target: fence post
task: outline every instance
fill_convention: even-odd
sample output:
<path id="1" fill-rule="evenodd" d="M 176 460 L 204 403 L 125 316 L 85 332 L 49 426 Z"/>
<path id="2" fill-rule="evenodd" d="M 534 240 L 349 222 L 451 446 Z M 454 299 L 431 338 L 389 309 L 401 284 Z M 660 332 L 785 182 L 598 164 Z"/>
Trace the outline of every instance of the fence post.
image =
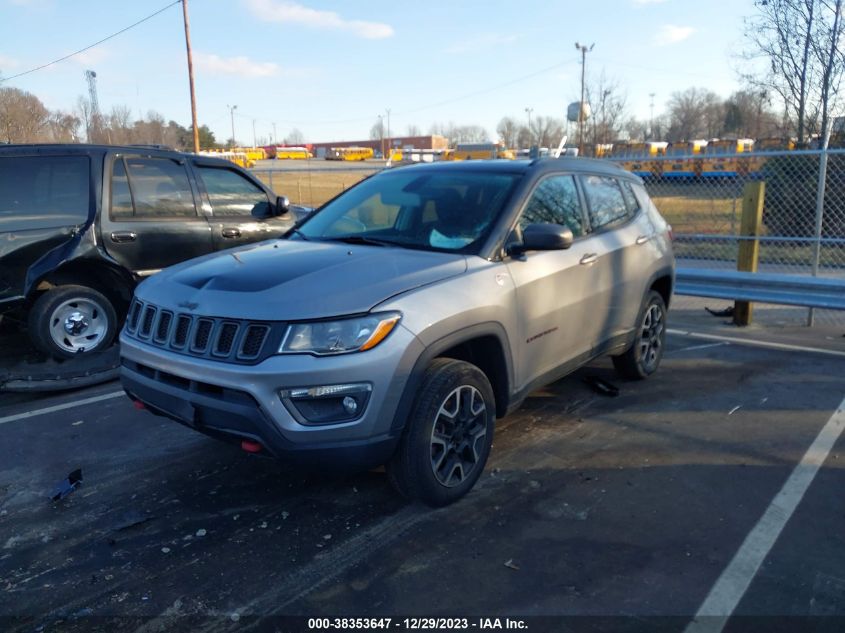
<path id="1" fill-rule="evenodd" d="M 740 224 L 740 237 L 759 237 L 760 233 L 765 195 L 765 181 L 748 182 L 744 187 L 743 196 L 742 214 Z M 740 239 L 737 261 L 737 271 L 757 273 L 759 254 L 759 239 Z M 747 301 L 735 301 L 733 321 L 736 325 L 743 326 L 751 325 L 752 317 L 752 303 Z"/>
<path id="2" fill-rule="evenodd" d="M 815 215 L 815 229 L 814 234 L 815 240 L 813 247 L 812 276 L 817 277 L 820 263 L 820 255 L 824 209 L 824 199 L 828 158 L 828 154 L 827 145 L 829 141 L 829 130 L 820 156 Z M 808 313 L 807 327 L 812 327 L 814 324 L 814 308 L 810 307 Z"/>

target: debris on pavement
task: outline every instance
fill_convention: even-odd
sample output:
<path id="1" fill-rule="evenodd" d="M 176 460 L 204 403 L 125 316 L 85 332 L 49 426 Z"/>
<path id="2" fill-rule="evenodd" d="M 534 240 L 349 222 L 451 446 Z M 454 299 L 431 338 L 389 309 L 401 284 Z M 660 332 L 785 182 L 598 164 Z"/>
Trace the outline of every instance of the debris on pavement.
<path id="1" fill-rule="evenodd" d="M 713 316 L 718 317 L 733 317 L 734 313 L 734 306 L 729 306 L 721 310 L 715 310 L 705 307 L 705 310 Z"/>
<path id="2" fill-rule="evenodd" d="M 620 392 L 619 388 L 605 380 L 594 375 L 584 377 L 583 382 L 589 386 L 597 393 L 610 397 L 617 397 Z"/>
<path id="3" fill-rule="evenodd" d="M 51 501 L 57 501 L 63 499 L 76 490 L 81 484 L 83 479 L 82 474 L 82 469 L 78 468 L 70 473 L 67 478 L 57 484 L 50 496 Z"/>
<path id="4" fill-rule="evenodd" d="M 728 416 L 732 415 L 734 413 L 742 407 L 742 405 L 738 405 L 734 407 L 728 412 Z"/>
<path id="5" fill-rule="evenodd" d="M 206 536 L 207 532 L 207 530 L 203 528 L 196 530 L 196 536 L 198 537 L 202 537 Z"/>
<path id="6" fill-rule="evenodd" d="M 504 566 L 509 568 L 510 569 L 518 571 L 520 570 L 520 567 L 513 562 L 513 559 L 508 559 L 508 560 L 504 562 Z"/>
<path id="7" fill-rule="evenodd" d="M 145 523 L 155 518 L 154 515 L 145 513 L 137 510 L 130 510 L 122 515 L 119 521 L 112 530 L 116 532 L 120 532 Z"/>

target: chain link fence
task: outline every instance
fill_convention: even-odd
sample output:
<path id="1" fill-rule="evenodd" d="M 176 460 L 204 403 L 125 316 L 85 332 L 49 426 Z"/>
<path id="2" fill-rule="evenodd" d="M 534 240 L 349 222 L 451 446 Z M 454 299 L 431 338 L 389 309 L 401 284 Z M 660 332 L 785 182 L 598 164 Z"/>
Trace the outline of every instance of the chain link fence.
<path id="1" fill-rule="evenodd" d="M 751 238 L 740 236 L 745 185 L 751 181 L 765 182 L 763 220 L 759 242 L 759 271 L 800 275 L 814 275 L 845 279 L 845 150 L 801 151 L 658 157 L 622 164 L 627 168 L 641 175 L 656 206 L 673 227 L 678 266 L 736 269 L 740 242 Z M 814 315 L 819 322 L 838 325 L 845 323 L 845 315 L 837 312 L 816 310 Z M 792 309 L 796 321 L 807 322 L 808 309 Z"/>
<path id="2" fill-rule="evenodd" d="M 317 207 L 363 179 L 385 168 L 385 161 L 333 162 L 320 159 L 303 160 L 261 161 L 251 171 L 277 194 L 287 196 L 293 204 L 311 207 Z"/>

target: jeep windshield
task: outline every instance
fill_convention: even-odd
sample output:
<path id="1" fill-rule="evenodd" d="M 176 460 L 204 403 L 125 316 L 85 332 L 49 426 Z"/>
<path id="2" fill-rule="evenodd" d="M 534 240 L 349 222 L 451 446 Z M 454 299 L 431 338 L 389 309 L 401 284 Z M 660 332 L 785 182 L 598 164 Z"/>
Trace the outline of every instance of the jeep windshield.
<path id="1" fill-rule="evenodd" d="M 468 172 L 427 171 L 414 169 L 380 174 L 365 181 L 328 203 L 290 235 L 291 239 L 341 242 L 476 254 L 486 238 L 520 177 L 515 174 Z"/>

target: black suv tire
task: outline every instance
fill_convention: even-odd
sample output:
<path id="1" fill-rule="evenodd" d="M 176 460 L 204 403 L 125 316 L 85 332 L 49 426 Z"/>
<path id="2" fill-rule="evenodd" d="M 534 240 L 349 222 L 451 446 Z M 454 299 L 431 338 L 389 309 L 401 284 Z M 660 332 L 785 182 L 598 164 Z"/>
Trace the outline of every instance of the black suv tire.
<path id="1" fill-rule="evenodd" d="M 666 307 L 662 296 L 654 290 L 650 290 L 637 321 L 637 327 L 635 340 L 625 352 L 612 358 L 615 369 L 623 377 L 635 380 L 645 379 L 657 371 L 665 348 L 666 324 Z"/>
<path id="2" fill-rule="evenodd" d="M 77 285 L 65 285 L 55 287 L 43 293 L 35 302 L 28 316 L 29 335 L 35 347 L 47 355 L 58 358 L 72 358 L 78 353 L 86 353 L 103 350 L 111 344 L 117 332 L 118 326 L 117 314 L 111 302 L 101 293 L 91 288 Z M 67 322 L 69 328 L 77 327 L 77 332 L 75 336 L 64 327 Z"/>
<path id="3" fill-rule="evenodd" d="M 485 374 L 471 363 L 445 358 L 438 358 L 433 361 L 424 374 L 396 453 L 386 468 L 389 480 L 396 490 L 406 497 L 420 500 L 433 507 L 445 506 L 458 500 L 470 490 L 482 473 L 492 445 L 495 415 L 495 400 L 492 388 Z"/>

